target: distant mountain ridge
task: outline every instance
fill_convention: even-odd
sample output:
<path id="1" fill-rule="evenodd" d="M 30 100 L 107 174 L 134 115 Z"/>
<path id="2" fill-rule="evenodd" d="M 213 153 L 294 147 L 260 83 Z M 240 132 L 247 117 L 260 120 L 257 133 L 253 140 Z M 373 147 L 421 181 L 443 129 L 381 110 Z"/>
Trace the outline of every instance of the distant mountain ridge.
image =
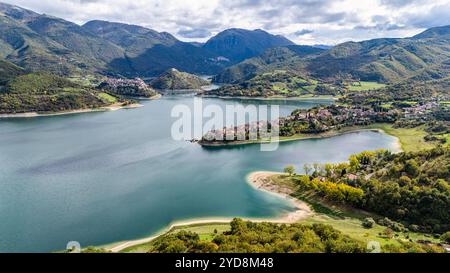
<path id="1" fill-rule="evenodd" d="M 174 36 L 166 32 L 159 32 L 141 26 L 112 22 L 95 20 L 86 23 L 82 27 L 86 30 L 107 40 L 123 48 L 125 54 L 125 58 L 118 58 L 109 63 L 109 68 L 127 77 L 142 76 L 157 76 L 174 67 L 181 70 L 193 73 L 200 73 L 205 74 L 212 73 L 216 73 L 223 69 L 228 63 L 220 61 L 216 55 L 198 46 L 177 40 Z"/>
<path id="2" fill-rule="evenodd" d="M 292 45 L 294 45 L 293 42 L 282 36 L 274 35 L 259 29 L 251 31 L 243 29 L 233 28 L 221 32 L 207 41 L 203 47 L 221 56 L 228 58 L 231 62 L 236 63 L 255 56 L 259 55 L 269 48 Z"/>
<path id="3" fill-rule="evenodd" d="M 329 81 L 345 78 L 389 83 L 407 79 L 436 79 L 448 76 L 448 64 L 450 60 L 450 26 L 435 27 L 409 38 L 401 38 L 377 39 L 359 42 L 348 42 L 331 47 L 315 46 L 299 46 L 282 36 L 274 35 L 262 30 L 249 30 L 234 28 L 223 31 L 210 39 L 205 44 L 182 42 L 167 32 L 160 32 L 140 26 L 96 20 L 88 22 L 82 26 L 56 17 L 38 13 L 12 5 L 0 3 L 0 59 L 14 64 L 23 68 L 27 71 L 45 71 L 59 75 L 88 74 L 97 73 L 115 76 L 134 77 L 155 77 L 172 68 L 190 73 L 215 75 L 214 81 L 222 83 L 233 83 L 248 80 L 259 74 L 279 70 L 292 71 L 305 77 Z"/>
<path id="4" fill-rule="evenodd" d="M 310 46 L 302 46 L 293 45 L 285 47 L 280 47 L 268 49 L 260 55 L 246 60 L 236 65 L 227 68 L 213 78 L 213 81 L 217 83 L 232 83 L 241 82 L 252 78 L 259 74 L 273 71 L 279 69 L 297 71 L 302 70 L 304 66 L 303 61 L 306 58 L 317 55 L 325 51 L 326 50 Z"/>
<path id="5" fill-rule="evenodd" d="M 160 44 L 160 45 L 171 46 L 178 42 L 177 38 L 166 32 L 160 33 L 154 30 L 135 25 L 96 20 L 88 22 L 82 26 L 82 28 L 119 46 L 126 49 L 128 56 L 137 56 L 142 53 L 147 49 Z"/>
<path id="6" fill-rule="evenodd" d="M 99 73 L 130 77 L 150 77 L 157 76 L 171 68 L 198 74 L 215 74 L 227 67 L 250 56 L 256 56 L 269 47 L 294 44 L 284 37 L 272 35 L 261 30 L 252 31 L 236 29 L 227 30 L 212 38 L 205 44 L 181 42 L 168 32 L 159 32 L 141 26 L 97 20 L 90 21 L 81 26 L 59 18 L 38 13 L 12 5 L 0 3 L 0 26 L 2 30 L 0 37 L 0 57 L 12 62 L 30 71 L 37 71 L 44 70 L 63 75 L 68 75 L 76 73 Z M 224 54 L 221 48 L 229 52 Z M 230 39 L 237 44 L 229 43 Z M 221 45 L 221 38 L 225 44 Z"/>
<path id="7" fill-rule="evenodd" d="M 439 71 L 439 67 L 448 67 L 440 64 L 450 61 L 450 26 L 445 26 L 429 29 L 411 38 L 386 38 L 357 42 L 347 42 L 333 47 L 318 54 L 304 54 L 303 56 L 293 55 L 294 50 L 284 47 L 287 49 L 270 49 L 258 57 L 248 59 L 238 64 L 225 69 L 214 78 L 215 82 L 226 83 L 232 83 L 247 80 L 259 72 L 265 72 L 277 69 L 294 70 L 315 78 L 332 81 L 341 78 L 350 78 L 358 80 L 384 82 L 394 82 L 414 77 L 419 73 L 425 73 L 431 77 L 437 77 L 435 75 L 450 76 Z"/>
<path id="8" fill-rule="evenodd" d="M 425 30 L 425 31 L 414 36 L 411 38 L 417 39 L 436 38 L 444 36 L 449 36 L 450 34 L 450 26 L 443 26 L 439 27 L 436 27 Z"/>
<path id="9" fill-rule="evenodd" d="M 7 4 L 0 4 L 0 26 L 2 30 L 0 34 L 0 56 L 5 59 L 14 63 L 30 71 L 37 71 L 44 70 L 60 74 L 71 74 L 83 70 L 94 72 L 103 71 L 107 69 L 107 64 L 111 61 L 117 58 L 123 58 L 124 54 L 121 48 L 91 33 L 86 31 L 76 24 L 58 18 L 45 15 L 41 15 L 31 11 Z"/>

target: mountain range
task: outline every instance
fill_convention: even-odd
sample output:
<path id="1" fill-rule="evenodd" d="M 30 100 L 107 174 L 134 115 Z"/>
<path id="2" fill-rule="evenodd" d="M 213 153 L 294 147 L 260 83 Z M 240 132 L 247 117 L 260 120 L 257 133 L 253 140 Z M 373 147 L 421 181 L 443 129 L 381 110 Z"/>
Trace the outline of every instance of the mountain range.
<path id="1" fill-rule="evenodd" d="M 359 42 L 347 42 L 333 47 L 327 50 L 311 49 L 306 51 L 305 47 L 294 46 L 267 49 L 264 53 L 256 57 L 248 59 L 224 70 L 215 77 L 215 81 L 222 83 L 232 83 L 245 81 L 259 73 L 276 69 L 293 70 L 301 72 L 314 78 L 331 81 L 342 78 L 349 78 L 368 81 L 373 81 L 389 83 L 411 78 L 422 77 L 424 81 L 449 76 L 448 63 L 450 59 L 450 26 L 443 26 L 429 29 L 415 36 L 409 38 L 387 39 L 377 39 Z"/>
<path id="2" fill-rule="evenodd" d="M 0 56 L 6 69 L 15 69 L 5 63 L 11 63 L 27 71 L 44 71 L 65 75 L 97 73 L 119 77 L 157 77 L 172 68 L 189 73 L 215 75 L 214 81 L 221 83 L 234 83 L 248 80 L 261 73 L 277 70 L 288 70 L 315 79 L 326 81 L 332 81 L 343 77 L 361 80 L 383 82 L 394 82 L 407 79 L 434 79 L 448 76 L 450 55 L 450 26 L 432 28 L 410 38 L 394 39 L 377 39 L 359 42 L 347 42 L 333 47 L 296 45 L 287 38 L 260 30 L 228 29 L 216 35 L 205 43 L 190 43 L 181 41 L 166 32 L 160 32 L 140 26 L 96 20 L 88 22 L 81 26 L 63 19 L 35 12 L 12 5 L 0 3 Z"/>
<path id="3" fill-rule="evenodd" d="M 35 12 L 8 4 L 0 3 L 0 57 L 28 70 L 35 71 L 43 69 L 65 75 L 83 71 L 96 72 L 107 74 L 116 74 L 130 77 L 137 76 L 157 76 L 171 68 L 175 68 L 183 71 L 200 74 L 214 74 L 220 72 L 223 68 L 259 54 L 270 47 L 294 44 L 285 38 L 273 35 L 261 30 L 252 31 L 240 29 L 227 30 L 210 39 L 206 44 L 196 44 L 183 42 L 166 32 L 160 32 L 139 26 L 96 20 L 88 22 L 81 26 L 63 19 Z"/>

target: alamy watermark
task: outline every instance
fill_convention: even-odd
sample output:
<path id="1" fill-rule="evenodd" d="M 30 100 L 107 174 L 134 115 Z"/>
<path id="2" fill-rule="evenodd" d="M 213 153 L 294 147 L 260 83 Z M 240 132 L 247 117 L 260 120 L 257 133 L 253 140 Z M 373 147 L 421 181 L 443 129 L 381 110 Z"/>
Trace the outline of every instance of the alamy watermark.
<path id="1" fill-rule="evenodd" d="M 383 252 L 381 250 L 381 244 L 377 241 L 369 241 L 367 244 L 367 249 L 369 253 L 379 253 Z"/>
<path id="2" fill-rule="evenodd" d="M 280 113 L 278 105 L 258 105 L 260 106 L 251 105 L 245 106 L 237 104 L 228 104 L 224 107 L 216 104 L 211 104 L 204 106 L 202 98 L 194 98 L 193 107 L 183 104 L 179 104 L 172 108 L 171 117 L 178 119 L 172 124 L 171 135 L 174 140 L 181 140 L 188 141 L 196 139 L 208 142 L 215 142 L 217 143 L 251 141 L 260 142 L 261 151 L 274 151 L 278 149 L 280 133 Z"/>
<path id="3" fill-rule="evenodd" d="M 81 244 L 77 241 L 72 241 L 68 242 L 66 246 L 66 250 L 70 253 L 81 253 Z"/>

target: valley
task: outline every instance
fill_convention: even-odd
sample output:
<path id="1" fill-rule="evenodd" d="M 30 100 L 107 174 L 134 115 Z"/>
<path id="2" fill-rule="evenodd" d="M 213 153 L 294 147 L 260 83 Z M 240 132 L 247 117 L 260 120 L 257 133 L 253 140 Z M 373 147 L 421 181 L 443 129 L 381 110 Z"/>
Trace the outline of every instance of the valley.
<path id="1" fill-rule="evenodd" d="M 233 27 L 210 33 L 201 41 L 181 41 L 179 33 L 197 29 L 183 29 L 174 34 L 139 25 L 90 18 L 82 24 L 0 2 L 0 212 L 0 252 L 61 252 L 69 241 L 78 240 L 86 253 L 122 252 L 137 253 L 369 253 L 368 243 L 377 241 L 384 253 L 444 253 L 450 250 L 450 145 L 450 26 L 435 26 L 408 36 L 342 42 L 332 46 L 296 45 L 292 35 L 282 36 L 260 29 L 251 30 Z M 227 106 L 279 106 L 280 118 L 275 120 L 267 117 L 235 124 L 234 116 L 213 130 L 193 132 L 190 139 L 175 140 L 172 126 L 176 121 L 172 110 L 180 106 L 195 112 L 195 101 L 200 99 L 205 107 L 215 107 L 226 113 Z M 275 152 L 262 152 L 259 144 L 272 142 L 275 136 L 280 145 Z M 295 32 L 300 36 L 315 33 L 305 30 Z"/>

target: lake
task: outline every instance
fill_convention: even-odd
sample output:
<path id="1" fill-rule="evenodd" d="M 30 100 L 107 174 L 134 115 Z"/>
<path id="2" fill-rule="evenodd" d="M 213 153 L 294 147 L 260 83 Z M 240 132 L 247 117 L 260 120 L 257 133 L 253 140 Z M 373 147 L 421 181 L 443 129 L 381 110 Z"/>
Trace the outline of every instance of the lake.
<path id="1" fill-rule="evenodd" d="M 253 189 L 245 180 L 246 174 L 258 170 L 281 171 L 286 165 L 293 164 L 300 170 L 304 163 L 340 162 L 347 159 L 349 155 L 366 150 L 395 147 L 395 138 L 376 132 L 358 132 L 330 138 L 281 143 L 277 152 L 261 152 L 259 144 L 221 148 L 203 148 L 197 144 L 184 141 L 174 141 L 171 137 L 171 127 L 175 119 L 170 116 L 171 110 L 177 104 L 192 105 L 193 96 L 171 96 L 155 101 L 145 101 L 142 108 L 109 112 L 100 112 L 61 116 L 0 120 L 0 252 L 46 252 L 64 249 L 68 241 L 79 241 L 82 246 L 107 244 L 117 241 L 134 239 L 154 234 L 174 221 L 197 218 L 216 217 L 246 217 L 257 218 L 274 217 L 295 209 L 290 203 L 273 195 Z M 204 100 L 204 105 L 215 104 L 225 107 L 226 103 L 243 104 L 279 104 L 282 115 L 287 115 L 297 108 L 309 108 L 319 104 L 330 104 L 332 101 L 232 101 L 209 98 Z"/>

